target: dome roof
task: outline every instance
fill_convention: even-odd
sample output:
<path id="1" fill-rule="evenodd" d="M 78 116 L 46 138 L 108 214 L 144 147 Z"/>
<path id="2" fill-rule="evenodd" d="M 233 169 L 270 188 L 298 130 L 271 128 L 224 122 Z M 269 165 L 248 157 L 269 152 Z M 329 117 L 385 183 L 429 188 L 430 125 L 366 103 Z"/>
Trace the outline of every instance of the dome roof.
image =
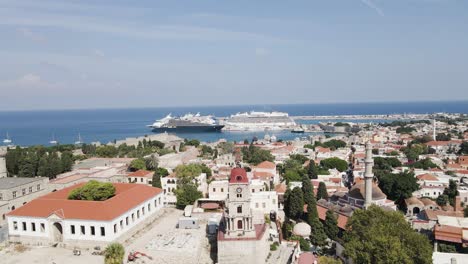
<path id="1" fill-rule="evenodd" d="M 245 169 L 241 168 L 235 168 L 231 170 L 231 174 L 230 176 L 229 183 L 248 183 L 247 173 L 246 173 Z"/>
<path id="2" fill-rule="evenodd" d="M 349 190 L 348 196 L 354 199 L 363 200 L 365 200 L 365 182 L 360 182 L 356 184 Z M 386 196 L 377 185 L 373 183 L 372 186 L 372 200 L 377 200 L 386 199 Z"/>
<path id="3" fill-rule="evenodd" d="M 311 233 L 311 227 L 306 223 L 302 222 L 297 224 L 296 224 L 293 229 L 293 234 L 304 237 L 309 237 Z"/>

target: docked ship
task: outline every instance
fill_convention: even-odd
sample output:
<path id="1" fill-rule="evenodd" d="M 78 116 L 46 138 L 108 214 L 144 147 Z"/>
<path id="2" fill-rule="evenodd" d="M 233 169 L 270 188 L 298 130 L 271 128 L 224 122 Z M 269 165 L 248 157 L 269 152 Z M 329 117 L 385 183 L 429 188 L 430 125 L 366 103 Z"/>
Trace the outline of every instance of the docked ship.
<path id="1" fill-rule="evenodd" d="M 213 116 L 201 116 L 200 113 L 194 114 L 189 113 L 183 116 L 178 117 L 174 117 L 170 114 L 163 118 L 148 126 L 148 127 L 152 128 L 152 132 L 219 132 L 224 126 L 217 123 Z"/>
<path id="2" fill-rule="evenodd" d="M 287 113 L 281 112 L 260 112 L 253 111 L 249 112 L 239 113 L 232 115 L 224 121 L 225 130 L 234 131 L 267 131 L 284 130 L 288 130 L 296 127 L 296 123 Z"/>

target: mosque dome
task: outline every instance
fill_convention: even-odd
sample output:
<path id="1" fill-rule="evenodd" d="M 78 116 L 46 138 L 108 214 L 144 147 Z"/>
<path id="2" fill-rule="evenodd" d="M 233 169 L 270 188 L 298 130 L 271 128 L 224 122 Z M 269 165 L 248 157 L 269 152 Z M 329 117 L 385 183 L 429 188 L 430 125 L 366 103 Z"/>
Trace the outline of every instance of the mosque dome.
<path id="1" fill-rule="evenodd" d="M 293 234 L 303 237 L 309 237 L 311 233 L 311 227 L 306 223 L 302 222 L 297 224 L 296 224 L 293 229 Z"/>
<path id="2" fill-rule="evenodd" d="M 365 200 L 365 182 L 361 182 L 356 184 L 349 190 L 348 196 L 354 199 L 361 200 Z M 380 200 L 388 198 L 386 196 L 377 185 L 373 183 L 372 186 L 372 200 Z"/>

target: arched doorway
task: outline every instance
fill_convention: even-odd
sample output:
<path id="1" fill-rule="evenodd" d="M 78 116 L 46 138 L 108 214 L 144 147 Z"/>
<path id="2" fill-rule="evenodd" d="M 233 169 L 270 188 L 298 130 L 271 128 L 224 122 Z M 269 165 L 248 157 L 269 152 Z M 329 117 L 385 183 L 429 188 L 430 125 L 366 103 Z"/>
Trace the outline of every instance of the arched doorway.
<path id="1" fill-rule="evenodd" d="M 62 242 L 63 238 L 63 229 L 61 224 L 57 222 L 52 225 L 52 230 L 53 238 L 54 242 Z"/>
<path id="2" fill-rule="evenodd" d="M 416 215 L 420 213 L 420 209 L 418 207 L 414 207 L 413 210 L 413 215 Z"/>
<path id="3" fill-rule="evenodd" d="M 12 211 L 15 210 L 15 206 L 12 206 L 11 209 Z"/>
<path id="4" fill-rule="evenodd" d="M 243 225 L 242 220 L 238 220 L 237 224 L 237 228 L 240 229 L 244 228 L 243 227 Z"/>

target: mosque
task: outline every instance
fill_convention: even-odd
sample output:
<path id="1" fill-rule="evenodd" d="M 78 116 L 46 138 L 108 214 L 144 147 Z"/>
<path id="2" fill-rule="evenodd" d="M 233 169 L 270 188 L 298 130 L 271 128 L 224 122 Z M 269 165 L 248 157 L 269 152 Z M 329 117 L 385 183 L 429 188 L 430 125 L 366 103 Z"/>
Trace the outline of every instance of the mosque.
<path id="1" fill-rule="evenodd" d="M 368 207 L 372 204 L 378 205 L 378 206 L 393 210 L 397 209 L 394 201 L 387 199 L 387 197 L 373 180 L 374 179 L 373 168 L 373 161 L 372 146 L 369 141 L 366 145 L 366 152 L 365 165 L 364 180 L 357 179 L 357 182 L 352 186 L 348 192 L 337 192 L 330 197 L 329 203 L 323 201 L 319 204 L 326 205 L 334 205 L 334 207 L 344 213 L 350 213 L 356 209 L 364 209 Z"/>

